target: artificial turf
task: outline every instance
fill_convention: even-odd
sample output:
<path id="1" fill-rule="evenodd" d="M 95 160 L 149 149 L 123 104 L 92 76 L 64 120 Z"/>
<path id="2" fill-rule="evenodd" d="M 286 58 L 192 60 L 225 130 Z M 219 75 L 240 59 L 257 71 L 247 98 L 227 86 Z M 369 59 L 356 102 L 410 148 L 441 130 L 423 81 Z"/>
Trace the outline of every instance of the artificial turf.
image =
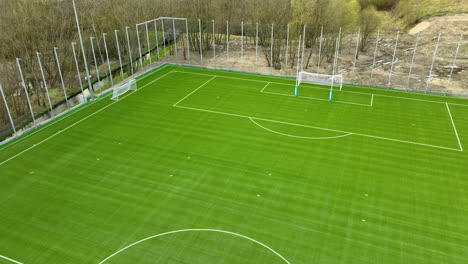
<path id="1" fill-rule="evenodd" d="M 117 101 L 104 98 L 0 150 L 0 263 L 48 264 L 151 263 L 234 263 L 403 264 L 412 263 L 455 264 L 468 263 L 468 156 L 462 147 L 468 148 L 468 101 L 463 99 L 353 86 L 347 86 L 334 93 L 334 101 L 328 102 L 328 88 L 301 84 L 298 97 L 293 97 L 294 79 L 168 65 L 138 80 L 138 91 L 130 92 Z M 133 243 L 158 234 L 163 234 L 137 244 L 102 262 L 117 251 Z"/>

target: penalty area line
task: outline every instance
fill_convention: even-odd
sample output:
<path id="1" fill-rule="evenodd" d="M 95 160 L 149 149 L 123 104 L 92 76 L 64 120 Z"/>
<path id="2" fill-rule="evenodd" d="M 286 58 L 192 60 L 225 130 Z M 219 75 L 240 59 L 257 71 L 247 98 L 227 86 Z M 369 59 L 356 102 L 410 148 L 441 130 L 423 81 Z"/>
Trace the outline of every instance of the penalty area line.
<path id="1" fill-rule="evenodd" d="M 11 262 L 18 264 L 25 264 L 23 263 L 18 261 L 7 257 L 2 255 L 0 255 L 0 258 L 3 259 L 4 259 Z"/>
<path id="2" fill-rule="evenodd" d="M 210 82 L 218 76 L 214 76 L 204 83 L 188 94 L 181 99 L 172 106 L 177 106 L 177 104 L 178 104 L 184 100 L 197 91 Z"/>
<path id="3" fill-rule="evenodd" d="M 452 116 L 448 103 L 446 103 L 447 110 L 453 127 L 455 133 L 460 149 L 460 151 L 463 151 L 463 148 L 458 134 L 457 129 L 456 127 L 453 119 Z"/>

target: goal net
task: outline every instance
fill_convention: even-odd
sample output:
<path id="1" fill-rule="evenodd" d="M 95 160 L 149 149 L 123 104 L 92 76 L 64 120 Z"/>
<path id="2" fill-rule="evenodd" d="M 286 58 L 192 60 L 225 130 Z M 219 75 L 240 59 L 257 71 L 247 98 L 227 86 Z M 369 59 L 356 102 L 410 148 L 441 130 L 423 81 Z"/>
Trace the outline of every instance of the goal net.
<path id="1" fill-rule="evenodd" d="M 297 84 L 298 86 L 302 83 L 308 83 L 320 85 L 329 86 L 332 90 L 334 87 L 339 88 L 340 91 L 342 88 L 343 81 L 343 77 L 340 73 L 340 75 L 328 75 L 324 74 L 312 73 L 301 71 L 300 71 L 298 75 L 298 80 Z"/>
<path id="2" fill-rule="evenodd" d="M 114 88 L 113 91 L 112 100 L 118 100 L 120 96 L 127 92 L 127 91 L 132 90 L 136 91 L 137 89 L 136 80 L 134 79 L 131 80 Z"/>

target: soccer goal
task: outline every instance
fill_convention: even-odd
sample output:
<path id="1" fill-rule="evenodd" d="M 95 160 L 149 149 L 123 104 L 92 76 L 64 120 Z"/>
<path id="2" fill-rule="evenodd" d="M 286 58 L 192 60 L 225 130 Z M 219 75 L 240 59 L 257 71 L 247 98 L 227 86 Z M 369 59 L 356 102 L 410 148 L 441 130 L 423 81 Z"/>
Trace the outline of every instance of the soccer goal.
<path id="1" fill-rule="evenodd" d="M 130 90 L 136 91 L 137 89 L 136 80 L 134 79 L 131 80 L 114 88 L 113 91 L 112 100 L 117 100 L 120 98 L 118 97 L 122 95 L 125 93 Z"/>
<path id="2" fill-rule="evenodd" d="M 311 73 L 303 71 L 299 71 L 296 81 L 295 92 L 295 96 L 298 96 L 298 89 L 301 83 L 307 83 L 325 86 L 330 87 L 330 93 L 329 100 L 331 101 L 332 99 L 333 89 L 337 89 L 342 90 L 343 78 L 342 74 L 338 75 L 329 75 L 325 74 Z"/>

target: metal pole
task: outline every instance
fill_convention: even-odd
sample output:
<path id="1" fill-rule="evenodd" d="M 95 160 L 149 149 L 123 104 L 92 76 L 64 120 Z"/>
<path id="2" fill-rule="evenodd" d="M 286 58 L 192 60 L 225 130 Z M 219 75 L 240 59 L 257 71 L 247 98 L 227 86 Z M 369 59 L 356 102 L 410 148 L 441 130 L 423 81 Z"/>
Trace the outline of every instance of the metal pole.
<path id="1" fill-rule="evenodd" d="M 5 95 L 3 91 L 2 85 L 0 83 L 0 91 L 4 102 L 9 119 L 13 130 L 16 137 L 16 130 L 13 119 L 11 115 L 11 113 L 6 99 Z"/>
<path id="2" fill-rule="evenodd" d="M 395 40 L 395 45 L 392 58 L 391 67 L 390 69 L 388 82 L 387 86 L 390 87 L 391 85 L 392 74 L 394 66 L 395 56 L 396 58 L 396 52 L 398 44 L 399 37 L 400 33 L 400 31 L 397 32 L 396 42 Z"/>
<path id="3" fill-rule="evenodd" d="M 143 59 L 141 45 L 139 34 L 138 25 L 136 25 L 136 31 L 138 47 L 139 51 L 140 61 L 141 68 L 143 69 L 144 65 L 143 67 Z M 116 39 L 117 37 L 117 32 L 118 30 L 115 31 Z M 119 53 L 119 58 L 120 56 L 120 51 Z M 138 67 L 137 68 L 138 70 Z"/>
<path id="4" fill-rule="evenodd" d="M 155 19 L 154 21 L 155 33 L 156 45 L 157 51 L 157 55 L 158 61 L 160 60 L 160 56 L 159 52 L 160 54 L 159 45 L 158 43 L 159 41 L 157 27 L 157 23 Z"/>
<path id="5" fill-rule="evenodd" d="M 229 47 L 230 49 L 229 44 L 229 21 L 226 21 L 226 25 L 227 29 L 226 32 L 227 32 L 226 36 L 227 44 L 227 62 L 226 60 L 227 66 L 225 67 L 229 67 Z"/>
<path id="6" fill-rule="evenodd" d="M 80 73 L 78 61 L 77 59 L 75 47 L 76 43 L 74 42 L 71 43 L 72 46 L 73 54 L 76 68 L 77 72 L 77 76 L 79 81 L 80 87 L 82 94 L 84 104 L 85 103 L 87 102 L 86 98 L 84 94 L 83 86 Z"/>
<path id="7" fill-rule="evenodd" d="M 83 62 L 85 67 L 85 72 L 87 77 L 88 87 L 90 91 L 90 95 L 91 99 L 94 99 L 94 89 L 93 89 L 89 71 L 87 62 L 86 55 L 83 42 L 80 26 L 79 22 L 77 9 L 76 7 L 75 0 L 72 0 L 74 12 L 75 14 L 76 23 L 79 37 L 81 49 L 82 51 Z"/>
<path id="8" fill-rule="evenodd" d="M 133 63 L 132 53 L 129 34 L 129 28 L 131 27 L 126 26 L 125 28 L 126 32 L 126 36 L 128 49 L 130 64 L 131 68 L 131 72 L 132 76 L 134 74 Z"/>
<path id="9" fill-rule="evenodd" d="M 48 90 L 48 88 L 44 72 L 42 64 L 40 57 L 40 53 L 38 52 L 36 52 L 37 57 L 40 69 L 43 82 L 45 91 L 48 99 L 48 101 L 50 108 L 50 112 L 53 118 L 55 116 L 53 112 L 53 108 L 52 104 Z"/>
<path id="10" fill-rule="evenodd" d="M 338 67 L 339 55 L 340 54 L 341 42 L 342 29 L 340 26 L 339 30 L 338 39 L 336 50 L 336 64 L 335 62 L 336 67 Z"/>
<path id="11" fill-rule="evenodd" d="M 161 21 L 162 25 L 163 41 L 163 57 L 166 57 L 166 36 L 165 32 L 163 18 Z M 166 60 L 167 62 L 167 57 Z"/>
<path id="12" fill-rule="evenodd" d="M 288 66 L 288 62 L 289 48 L 289 42 L 290 28 L 290 24 L 288 24 L 287 27 L 287 36 L 286 47 L 285 64 L 285 68 L 287 71 Z"/>
<path id="13" fill-rule="evenodd" d="M 306 28 L 305 24 L 303 27 L 302 43 L 302 50 L 301 65 L 301 72 L 303 69 L 303 63 L 305 48 Z"/>
<path id="14" fill-rule="evenodd" d="M 189 20 L 185 19 L 186 29 L 186 35 L 187 51 L 187 55 L 189 63 L 190 64 L 191 64 L 190 53 L 190 47 L 189 36 L 188 25 L 188 21 Z"/>
<path id="15" fill-rule="evenodd" d="M 241 66 L 240 64 L 241 71 L 243 68 L 243 64 L 244 48 L 244 24 L 242 20 L 241 23 Z"/>
<path id="16" fill-rule="evenodd" d="M 66 90 L 65 85 L 61 68 L 60 63 L 58 56 L 58 48 L 54 47 L 54 53 L 58 69 L 61 82 L 62 87 L 64 94 L 67 107 L 68 111 L 70 108 L 70 106 L 68 102 L 68 98 Z"/>
<path id="17" fill-rule="evenodd" d="M 110 63 L 108 50 L 107 46 L 106 37 L 107 33 L 103 33 L 103 38 L 104 44 L 106 55 L 108 67 L 110 80 L 111 82 L 111 86 L 113 86 L 113 80 L 111 68 Z M 102 91 L 102 86 L 101 89 Z"/>
<path id="18" fill-rule="evenodd" d="M 359 50 L 360 38 L 360 28 L 358 29 L 357 38 L 355 52 L 354 56 L 353 65 L 353 70 L 354 80 L 356 83 L 356 67 L 358 54 Z"/>
<path id="19" fill-rule="evenodd" d="M 94 61 L 95 63 L 96 73 L 98 81 L 99 82 L 101 81 L 100 78 L 99 74 L 98 63 L 96 58 L 94 46 L 93 41 L 94 37 L 90 37 L 90 39 L 92 50 Z"/>
<path id="20" fill-rule="evenodd" d="M 377 34 L 376 41 L 375 49 L 374 51 L 373 62 L 372 66 L 371 75 L 369 83 L 369 85 L 372 83 L 373 75 L 375 67 L 375 63 L 378 50 L 379 43 L 380 39 L 379 40 L 380 36 L 380 29 Z"/>
<path id="21" fill-rule="evenodd" d="M 463 34 L 460 34 L 460 37 L 457 46 L 456 50 L 452 63 L 448 81 L 445 91 L 445 95 L 447 95 L 448 89 L 450 85 L 454 68 L 456 67 L 455 65 L 457 57 L 458 57 L 459 49 L 460 48 L 463 37 Z"/>
<path id="22" fill-rule="evenodd" d="M 271 29 L 271 36 L 270 53 L 270 73 L 274 72 L 273 71 L 273 55 L 274 39 L 274 24 L 272 24 Z"/>
<path id="23" fill-rule="evenodd" d="M 258 72 L 258 23 L 256 23 L 256 29 L 255 46 L 255 62 L 256 72 Z"/>
<path id="24" fill-rule="evenodd" d="M 33 121 L 33 125 L 35 125 L 35 117 L 34 115 L 32 106 L 30 101 L 29 94 L 27 89 L 25 80 L 23 74 L 22 69 L 20 64 L 20 60 L 22 59 L 16 58 L 17 65 L 20 75 L 22 81 L 22 85 L 24 89 L 28 104 Z"/>
<path id="25" fill-rule="evenodd" d="M 296 76 L 296 83 L 294 92 L 294 96 L 298 96 L 298 88 L 300 84 L 299 81 L 299 70 L 300 66 L 299 63 L 300 59 L 301 41 L 301 35 L 299 35 L 298 47 L 297 54 L 297 59 Z"/>
<path id="26" fill-rule="evenodd" d="M 148 48 L 148 52 L 150 64 L 151 66 L 152 62 L 151 50 L 149 36 L 148 27 L 148 23 L 145 24 L 146 34 L 147 44 Z"/>
<path id="27" fill-rule="evenodd" d="M 122 61 L 121 57 L 120 48 L 119 42 L 118 35 L 119 30 L 116 30 L 114 31 L 115 35 L 116 43 L 118 54 L 119 61 L 120 67 L 122 81 L 124 79 L 124 75 Z M 143 64 L 141 64 L 141 65 L 143 69 Z"/>
<path id="28" fill-rule="evenodd" d="M 336 69 L 337 60 L 339 44 L 339 37 L 336 38 L 335 48 L 334 57 L 333 65 L 333 69 L 332 76 L 333 74 L 331 85 L 331 89 L 333 89 L 335 77 Z"/>
<path id="29" fill-rule="evenodd" d="M 428 87 L 429 89 L 429 84 L 432 79 L 432 74 L 433 68 L 437 53 L 440 40 L 441 33 L 439 33 L 438 36 L 436 46 L 434 52 L 430 69 L 428 77 L 426 83 L 425 93 L 427 93 Z"/>
<path id="30" fill-rule="evenodd" d="M 199 29 L 199 43 L 200 59 L 201 65 L 203 65 L 203 57 L 202 40 L 201 25 L 201 21 L 202 20 L 198 19 Z"/>
<path id="31" fill-rule="evenodd" d="M 319 44 L 319 51 L 318 58 L 317 71 L 318 73 L 320 69 L 321 53 L 322 48 L 323 34 L 323 26 L 321 26 L 321 32 Z"/>
<path id="32" fill-rule="evenodd" d="M 416 39 L 413 54 L 411 63 L 408 76 L 407 85 L 408 89 L 410 89 L 410 81 L 412 74 L 413 67 L 415 58 L 416 52 L 418 46 L 419 38 L 419 32 L 416 37 Z"/>
<path id="33" fill-rule="evenodd" d="M 213 36 L 212 35 L 213 43 L 213 52 L 214 64 L 215 68 L 217 67 L 216 58 L 216 44 L 215 35 L 216 37 L 215 32 L 215 22 L 216 21 L 212 20 L 212 26 L 213 34 L 212 32 Z"/>
<path id="34" fill-rule="evenodd" d="M 177 43 L 177 40 L 175 28 L 175 21 L 173 17 L 172 21 L 173 27 L 173 36 L 174 44 L 176 59 L 178 61 Z"/>

